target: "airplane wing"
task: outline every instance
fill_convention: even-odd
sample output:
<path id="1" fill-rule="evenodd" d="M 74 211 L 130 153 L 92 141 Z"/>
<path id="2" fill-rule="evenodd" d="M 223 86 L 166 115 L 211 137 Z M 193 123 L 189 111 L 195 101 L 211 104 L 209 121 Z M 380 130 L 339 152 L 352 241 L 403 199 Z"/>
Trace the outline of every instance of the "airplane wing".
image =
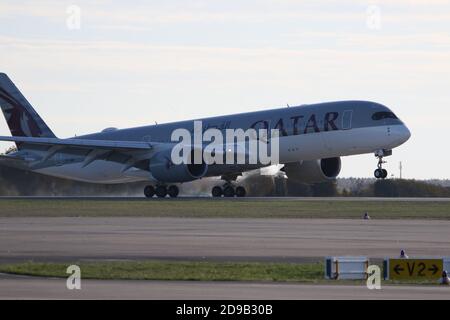
<path id="1" fill-rule="evenodd" d="M 121 141 L 99 140 L 75 139 L 42 138 L 38 137 L 22 137 L 16 136 L 12 137 L 4 136 L 0 136 L 0 141 L 22 142 L 28 144 L 45 145 L 49 146 L 74 147 L 90 149 L 96 148 L 94 149 L 123 150 L 149 150 L 153 148 L 153 143 L 148 142 L 134 141 Z"/>
<path id="2" fill-rule="evenodd" d="M 28 145 L 39 145 L 48 147 L 47 151 L 42 157 L 34 158 L 29 157 L 25 159 L 21 158 L 19 154 L 15 154 L 10 156 L 4 155 L 2 160 L 9 160 L 10 164 L 14 162 L 18 164 L 34 163 L 35 165 L 44 162 L 52 157 L 52 156 L 66 148 L 73 148 L 86 150 L 86 156 L 82 165 L 84 167 L 96 160 L 102 159 L 117 162 L 124 164 L 124 171 L 136 166 L 141 162 L 149 159 L 154 153 L 171 147 L 172 144 L 167 143 L 136 141 L 122 141 L 102 140 L 80 139 L 73 138 L 65 139 L 37 137 L 11 136 L 0 136 L 0 141 L 9 141 L 22 143 Z M 245 149 L 240 145 L 235 144 L 233 148 L 235 156 L 241 154 L 245 157 L 249 156 Z M 231 145 L 224 145 L 223 152 L 225 153 L 230 149 Z M 194 146 L 194 148 L 202 148 L 202 146 Z"/>
<path id="3" fill-rule="evenodd" d="M 87 166 L 94 161 L 101 159 L 121 163 L 124 165 L 123 172 L 131 168 L 137 166 L 143 161 L 149 159 L 153 153 L 165 148 L 168 144 L 139 141 L 122 141 L 100 140 L 81 139 L 71 138 L 67 139 L 15 136 L 11 137 L 7 136 L 0 136 L 0 141 L 7 141 L 23 143 L 27 145 L 39 145 L 48 147 L 46 154 L 42 157 L 38 158 L 33 158 L 21 159 L 19 154 L 15 154 L 10 156 L 4 155 L 0 160 L 6 164 L 16 165 L 24 165 L 28 163 L 32 166 L 37 165 L 51 158 L 52 156 L 66 148 L 73 148 L 86 150 L 86 156 L 82 164 L 83 167 Z"/>

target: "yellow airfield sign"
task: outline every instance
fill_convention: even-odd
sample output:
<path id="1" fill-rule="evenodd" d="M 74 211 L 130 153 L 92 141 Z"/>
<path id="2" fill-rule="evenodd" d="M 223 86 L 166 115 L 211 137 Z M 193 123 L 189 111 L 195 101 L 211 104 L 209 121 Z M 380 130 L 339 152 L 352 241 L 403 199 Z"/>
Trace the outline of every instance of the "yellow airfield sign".
<path id="1" fill-rule="evenodd" d="M 389 278 L 392 279 L 440 279 L 443 269 L 443 259 L 389 259 Z"/>

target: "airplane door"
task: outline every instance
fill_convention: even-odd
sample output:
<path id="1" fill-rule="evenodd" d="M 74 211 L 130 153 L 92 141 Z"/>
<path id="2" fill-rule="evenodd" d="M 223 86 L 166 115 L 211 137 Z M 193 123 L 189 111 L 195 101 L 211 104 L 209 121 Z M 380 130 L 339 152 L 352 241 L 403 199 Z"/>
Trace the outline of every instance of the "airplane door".
<path id="1" fill-rule="evenodd" d="M 352 116 L 353 110 L 345 110 L 343 114 L 342 121 L 342 129 L 344 130 L 348 130 L 352 128 Z"/>

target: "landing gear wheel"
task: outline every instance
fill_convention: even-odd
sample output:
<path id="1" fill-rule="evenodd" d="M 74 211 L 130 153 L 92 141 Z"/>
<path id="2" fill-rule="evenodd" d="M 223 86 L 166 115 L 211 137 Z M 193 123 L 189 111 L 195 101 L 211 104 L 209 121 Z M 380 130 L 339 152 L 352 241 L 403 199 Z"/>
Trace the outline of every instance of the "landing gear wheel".
<path id="1" fill-rule="evenodd" d="M 383 169 L 376 169 L 374 172 L 374 174 L 375 178 L 380 179 L 384 179 L 386 178 L 388 174 L 387 170 Z"/>
<path id="2" fill-rule="evenodd" d="M 178 196 L 179 192 L 179 188 L 177 186 L 173 185 L 172 185 L 167 188 L 167 194 L 172 198 L 174 198 Z"/>
<path id="3" fill-rule="evenodd" d="M 155 194 L 155 188 L 151 185 L 149 185 L 144 188 L 144 193 L 145 197 L 150 198 L 152 198 Z"/>
<path id="4" fill-rule="evenodd" d="M 215 197 L 221 197 L 223 193 L 222 188 L 218 186 L 216 186 L 212 188 L 212 196 Z"/>
<path id="5" fill-rule="evenodd" d="M 235 191 L 233 187 L 232 186 L 229 186 L 225 187 L 223 191 L 223 195 L 226 197 L 234 197 L 235 193 Z"/>
<path id="6" fill-rule="evenodd" d="M 382 178 L 382 170 L 380 169 L 376 169 L 374 172 L 374 176 L 377 180 L 378 179 Z"/>
<path id="7" fill-rule="evenodd" d="M 167 188 L 164 186 L 157 186 L 155 190 L 156 195 L 160 198 L 162 198 L 166 197 L 167 193 Z"/>
<path id="8" fill-rule="evenodd" d="M 381 150 L 381 152 L 376 152 L 375 155 L 378 159 L 377 169 L 374 171 L 374 175 L 376 179 L 385 179 L 387 176 L 388 175 L 387 170 L 383 169 L 382 166 L 387 161 L 383 161 L 383 157 L 386 156 L 391 155 L 392 153 L 392 151 L 388 150 Z"/>
<path id="9" fill-rule="evenodd" d="M 246 191 L 244 187 L 240 186 L 239 186 L 237 187 L 236 188 L 235 193 L 237 197 L 245 197 L 246 193 Z"/>

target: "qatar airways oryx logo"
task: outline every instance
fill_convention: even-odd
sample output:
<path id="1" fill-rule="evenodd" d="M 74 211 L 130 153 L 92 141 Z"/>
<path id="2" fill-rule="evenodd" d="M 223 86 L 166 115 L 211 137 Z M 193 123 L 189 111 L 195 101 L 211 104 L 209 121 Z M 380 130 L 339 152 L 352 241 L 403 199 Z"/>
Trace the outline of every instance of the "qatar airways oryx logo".
<path id="1" fill-rule="evenodd" d="M 210 128 L 204 131 L 202 121 L 194 121 L 194 126 L 192 131 L 182 128 L 173 131 L 171 137 L 171 142 L 178 142 L 171 151 L 171 161 L 173 165 L 186 164 L 200 164 L 205 163 L 209 165 L 216 164 L 220 164 L 233 165 L 238 164 L 243 165 L 247 164 L 252 165 L 271 165 L 279 163 L 279 129 L 258 129 L 250 128 L 246 130 L 240 129 L 226 129 L 220 130 L 216 128 Z"/>

